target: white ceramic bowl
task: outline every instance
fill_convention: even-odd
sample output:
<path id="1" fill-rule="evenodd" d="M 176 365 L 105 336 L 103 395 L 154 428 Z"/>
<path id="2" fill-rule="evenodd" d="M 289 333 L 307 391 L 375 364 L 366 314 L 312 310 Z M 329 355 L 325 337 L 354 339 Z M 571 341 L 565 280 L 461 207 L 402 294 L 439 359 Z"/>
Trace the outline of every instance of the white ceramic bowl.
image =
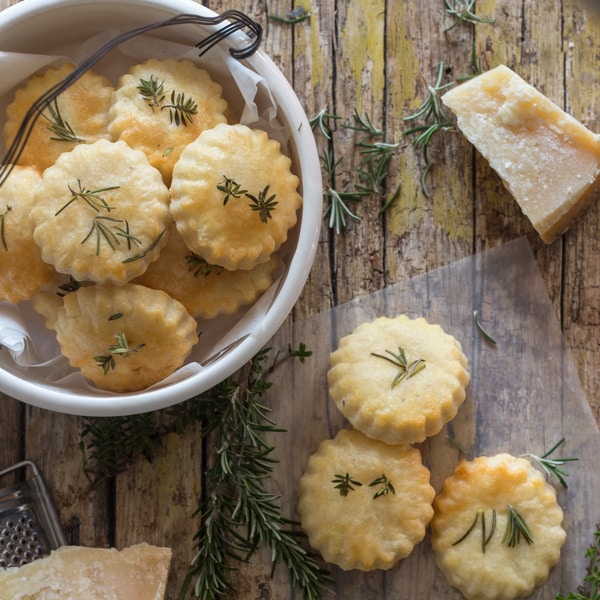
<path id="1" fill-rule="evenodd" d="M 273 62 L 260 50 L 241 63 L 265 79 L 270 88 L 277 110 L 277 117 L 289 136 L 288 149 L 293 161 L 293 169 L 299 177 L 304 204 L 297 224 L 285 245 L 286 269 L 274 296 L 256 323 L 236 342 L 219 354 L 212 356 L 201 368 L 169 384 L 133 394 L 117 394 L 75 389 L 63 383 L 53 383 L 51 377 L 41 376 L 37 367 L 22 370 L 3 360 L 0 364 L 0 391 L 32 405 L 65 413 L 92 416 L 113 416 L 139 413 L 166 407 L 188 399 L 214 386 L 238 370 L 267 343 L 291 311 L 306 281 L 315 255 L 322 218 L 322 193 L 319 158 L 310 125 L 292 88 Z M 97 34 L 116 29 L 121 32 L 184 13 L 212 16 L 216 14 L 192 0 L 25 0 L 0 12 L 0 51 L 40 54 L 51 54 L 68 43 L 80 46 Z M 179 25 L 151 34 L 192 46 L 207 34 L 197 26 Z M 221 44 L 239 47 L 248 41 L 244 32 L 238 32 Z M 227 329 L 232 325 L 226 318 L 210 326 Z M 227 330 L 213 332 L 218 338 Z"/>

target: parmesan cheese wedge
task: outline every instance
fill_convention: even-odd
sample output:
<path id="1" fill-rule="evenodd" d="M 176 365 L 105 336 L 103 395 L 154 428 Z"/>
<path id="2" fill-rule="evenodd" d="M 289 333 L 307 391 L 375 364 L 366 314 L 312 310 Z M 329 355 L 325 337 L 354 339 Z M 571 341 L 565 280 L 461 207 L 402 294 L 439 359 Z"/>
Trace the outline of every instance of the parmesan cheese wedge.
<path id="1" fill-rule="evenodd" d="M 142 543 L 122 550 L 64 546 L 53 552 L 49 556 L 18 568 L 0 569 L 0 600 L 164 600 L 172 550 Z"/>
<path id="2" fill-rule="evenodd" d="M 597 198 L 600 191 L 600 135 L 593 133 L 526 82 L 506 66 L 500 65 L 450 90 L 443 95 L 442 101 L 456 115 L 458 127 L 494 169 L 544 242 L 550 243 L 569 228 Z"/>

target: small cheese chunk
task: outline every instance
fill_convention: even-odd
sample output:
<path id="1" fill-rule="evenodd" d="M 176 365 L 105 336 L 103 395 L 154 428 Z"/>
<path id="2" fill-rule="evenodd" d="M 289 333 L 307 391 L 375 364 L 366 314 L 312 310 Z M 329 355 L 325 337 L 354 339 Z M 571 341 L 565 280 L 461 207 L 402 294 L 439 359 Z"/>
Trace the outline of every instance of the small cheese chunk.
<path id="1" fill-rule="evenodd" d="M 90 548 L 71 546 L 66 546 L 52 552 L 50 556 L 18 568 L 0 569 L 0 600 L 164 600 L 172 550 L 142 543 L 123 550 Z"/>
<path id="2" fill-rule="evenodd" d="M 442 98 L 443 103 L 456 114 L 458 127 L 498 174 L 544 242 L 550 243 L 569 228 L 597 198 L 600 191 L 600 135 L 594 134 L 505 66 L 498 66 L 448 91 Z"/>

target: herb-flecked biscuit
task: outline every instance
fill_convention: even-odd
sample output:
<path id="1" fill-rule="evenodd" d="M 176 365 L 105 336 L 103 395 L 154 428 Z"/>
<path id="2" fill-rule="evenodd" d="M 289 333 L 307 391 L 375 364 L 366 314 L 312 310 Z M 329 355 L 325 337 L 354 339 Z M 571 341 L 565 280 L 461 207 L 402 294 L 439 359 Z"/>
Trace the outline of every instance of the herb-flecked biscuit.
<path id="1" fill-rule="evenodd" d="M 33 239 L 33 224 L 30 218 L 30 212 L 34 202 L 34 191 L 40 181 L 40 176 L 35 168 L 15 166 L 0 190 L 0 301 L 4 300 L 14 303 L 30 299 L 42 288 L 54 280 L 55 271 L 53 267 L 42 260 L 40 249 Z"/>
<path id="2" fill-rule="evenodd" d="M 290 170 L 291 160 L 282 153 L 279 142 L 269 138 L 266 132 L 241 125 L 221 124 L 201 134 L 198 139 L 186 147 L 174 168 L 171 189 L 171 210 L 178 229 L 188 247 L 210 264 L 218 265 L 230 270 L 249 269 L 268 260 L 287 238 L 289 229 L 295 225 L 302 199 L 297 191 L 299 180 Z"/>
<path id="3" fill-rule="evenodd" d="M 555 489 L 546 482 L 542 474 L 525 459 L 503 453 L 490 457 L 483 456 L 470 461 L 463 460 L 457 466 L 453 474 L 447 478 L 434 502 L 434 517 L 431 524 L 431 541 L 440 567 L 451 585 L 459 589 L 467 600 L 510 600 L 528 595 L 546 580 L 552 567 L 558 562 L 566 534 L 562 526 L 563 512 L 557 502 Z"/>
<path id="4" fill-rule="evenodd" d="M 273 255 L 270 260 L 251 269 L 230 271 L 218 266 L 210 265 L 187 248 L 173 223 L 169 230 L 169 238 L 159 257 L 135 282 L 156 289 L 161 289 L 181 302 L 195 318 L 211 319 L 221 314 L 234 314 L 241 308 L 252 303 L 272 285 L 275 271 L 281 263 L 277 255 Z"/>
<path id="5" fill-rule="evenodd" d="M 325 560 L 347 570 L 356 569 L 360 570 L 389 569 L 411 553 L 415 545 L 424 538 L 427 526 L 433 514 L 432 503 L 435 493 L 430 483 L 430 472 L 423 464 L 419 450 L 408 445 L 390 445 L 369 438 L 356 430 L 341 430 L 333 439 L 323 441 L 315 453 L 309 457 L 306 469 L 300 480 L 298 509 L 302 526 L 312 547 L 319 551 Z"/>
<path id="6" fill-rule="evenodd" d="M 115 392 L 128 392 L 141 390 L 161 381 L 181 366 L 198 340 L 195 320 L 189 314 L 183 305 L 162 291 L 130 283 L 122 286 L 108 284 L 83 287 L 65 296 L 63 307 L 58 309 L 54 324 L 61 351 L 72 366 L 80 369 L 84 377 L 101 388 Z"/>
<path id="7" fill-rule="evenodd" d="M 222 96 L 222 87 L 210 78 L 210 74 L 190 61 L 168 58 L 161 60 L 152 58 L 141 64 L 135 65 L 121 77 L 115 91 L 110 112 L 109 131 L 113 138 L 123 140 L 133 147 L 143 151 L 151 164 L 160 170 L 167 185 L 171 182 L 172 170 L 184 147 L 191 142 L 203 131 L 226 121 L 227 102 Z"/>
<path id="8" fill-rule="evenodd" d="M 54 265 L 57 271 L 71 275 L 77 280 L 123 284 L 144 272 L 150 262 L 157 259 L 160 249 L 167 240 L 167 228 L 170 221 L 168 189 L 163 182 L 159 172 L 149 164 L 143 153 L 132 149 L 124 142 L 112 142 L 100 140 L 92 144 L 81 145 L 60 156 L 54 165 L 45 171 L 35 194 L 35 205 L 31 212 L 35 227 L 33 237 L 41 249 L 43 259 Z"/>
<path id="9" fill-rule="evenodd" d="M 327 375 L 331 397 L 344 416 L 358 429 L 370 437 L 390 443 L 415 443 L 424 441 L 426 437 L 437 434 L 445 424 L 455 416 L 466 395 L 465 389 L 470 379 L 466 358 L 458 341 L 436 324 L 431 324 L 423 318 L 412 319 L 404 314 L 394 318 L 382 317 L 360 325 L 351 333 L 340 340 L 337 349 L 330 355 L 330 368 Z"/>
<path id="10" fill-rule="evenodd" d="M 54 163 L 60 154 L 71 150 L 80 143 L 92 143 L 100 139 L 109 139 L 108 127 L 109 113 L 114 88 L 106 77 L 89 69 L 83 75 L 60 94 L 40 115 L 34 125 L 29 138 L 18 161 L 20 165 L 34 166 L 41 172 Z M 32 105 L 53 86 L 69 74 L 75 67 L 71 64 L 66 64 L 58 68 L 51 68 L 29 78 L 24 86 L 16 91 L 13 101 L 7 107 L 5 124 L 3 130 L 5 144 L 7 148 L 15 137 L 25 115 Z"/>

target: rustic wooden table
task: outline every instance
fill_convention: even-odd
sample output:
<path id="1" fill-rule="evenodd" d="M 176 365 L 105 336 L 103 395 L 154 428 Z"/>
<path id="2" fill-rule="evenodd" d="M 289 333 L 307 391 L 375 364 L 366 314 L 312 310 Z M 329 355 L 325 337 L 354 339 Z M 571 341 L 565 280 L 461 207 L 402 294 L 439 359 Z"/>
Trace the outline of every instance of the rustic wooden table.
<path id="1" fill-rule="evenodd" d="M 443 61 L 445 83 L 473 73 L 474 57 L 484 69 L 504 63 L 591 129 L 600 132 L 600 96 L 596 88 L 599 68 L 600 20 L 576 0 L 548 0 L 541 2 L 514 0 L 479 0 L 475 11 L 496 23 L 461 24 L 446 32 L 454 22 L 442 0 L 303 0 L 296 5 L 304 7 L 311 17 L 294 25 L 270 19 L 268 15 L 285 16 L 293 7 L 291 1 L 210 0 L 202 3 L 218 12 L 232 7 L 245 12 L 264 25 L 263 47 L 290 81 L 310 118 L 323 110 L 340 117 L 338 123 L 352 123 L 354 109 L 384 131 L 383 141 L 397 145 L 384 186 L 389 193 L 401 185 L 399 197 L 389 209 L 380 214 L 381 199 L 371 197 L 349 205 L 361 221 L 350 220 L 347 231 L 337 234 L 324 222 L 313 270 L 288 324 L 473 255 L 523 236 L 528 240 L 596 421 L 600 423 L 600 212 L 595 205 L 571 230 L 551 245 L 543 244 L 493 172 L 459 133 L 445 132 L 433 137 L 428 153 L 432 166 L 427 176 L 428 196 L 421 190 L 420 177 L 424 167 L 423 156 L 403 134 L 410 126 L 404 119 L 418 108 Z M 168 598 L 175 598 L 194 553 L 195 509 L 202 490 L 202 444 L 198 430 L 164 436 L 154 456 L 140 458 L 122 474 L 91 487 L 83 467 L 81 442 L 82 419 L 36 409 L 4 396 L 0 400 L 0 469 L 25 458 L 34 461 L 45 475 L 70 544 L 122 547 L 141 541 L 173 547 L 174 553 Z M 271 580 L 268 565 L 258 561 L 236 577 L 237 590 L 230 598 L 294 598 L 280 569 Z M 330 146 L 342 161 L 335 170 L 335 190 L 351 189 L 362 160 L 353 130 L 338 126 Z M 360 598 L 384 597 L 385 579 L 378 578 L 362 585 Z M 18 0 L 0 0 L 0 9 L 15 4 Z M 326 142 L 320 135 L 318 142 L 323 151 Z"/>

